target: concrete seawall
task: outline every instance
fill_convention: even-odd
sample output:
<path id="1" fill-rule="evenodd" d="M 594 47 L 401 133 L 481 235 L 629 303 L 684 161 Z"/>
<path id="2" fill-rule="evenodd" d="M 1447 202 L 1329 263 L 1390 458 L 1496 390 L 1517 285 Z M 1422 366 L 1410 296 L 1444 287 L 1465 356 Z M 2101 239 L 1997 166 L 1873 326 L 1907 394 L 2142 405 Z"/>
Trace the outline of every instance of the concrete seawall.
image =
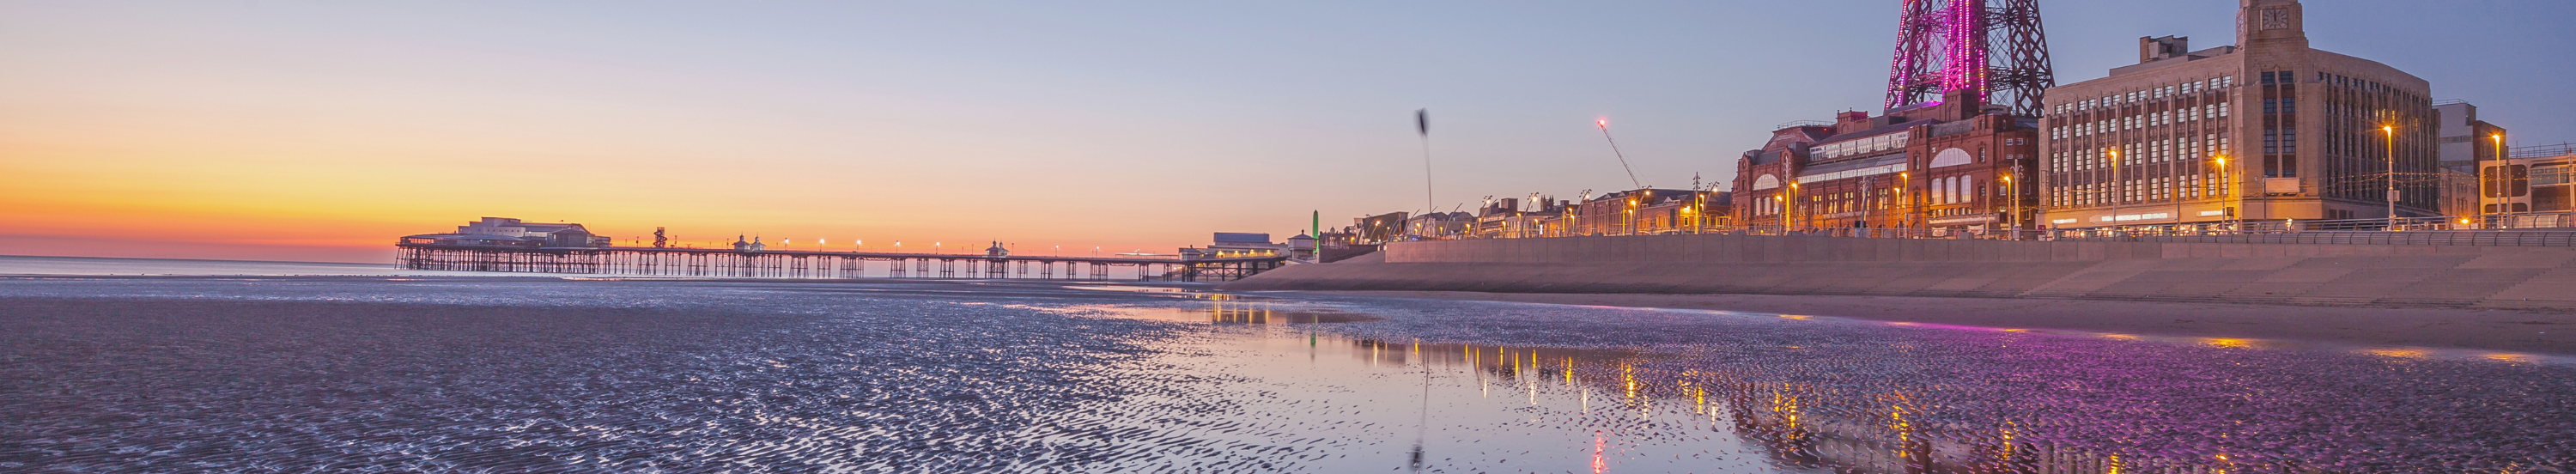
<path id="1" fill-rule="evenodd" d="M 1417 242 L 1390 244 L 1380 254 L 1332 264 L 1293 265 L 1222 286 L 1228 290 L 1384 290 L 1546 293 L 1768 294 L 2101 299 L 2307 305 L 2576 309 L 2576 249 L 2523 247 L 1988 241 L 1777 236 L 1675 235 Z"/>

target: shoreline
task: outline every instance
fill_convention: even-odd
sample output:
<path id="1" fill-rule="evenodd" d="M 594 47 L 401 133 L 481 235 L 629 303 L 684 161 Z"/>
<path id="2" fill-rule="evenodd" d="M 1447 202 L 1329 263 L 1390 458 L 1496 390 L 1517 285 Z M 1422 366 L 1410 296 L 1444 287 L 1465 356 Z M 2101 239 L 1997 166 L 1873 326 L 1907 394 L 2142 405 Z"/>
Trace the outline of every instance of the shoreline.
<path id="1" fill-rule="evenodd" d="M 1905 297 L 1901 296 L 1813 296 L 1722 294 L 1489 293 L 1445 291 L 1392 291 L 1319 290 L 1274 292 L 1288 294 L 1512 302 L 1645 308 L 1712 310 L 1836 317 L 1882 321 L 2013 328 L 2067 330 L 2163 336 L 2268 339 L 2370 346 L 2409 346 L 2576 355 L 2576 313 L 2494 309 L 2454 309 L 2305 306 L 2070 299 Z"/>

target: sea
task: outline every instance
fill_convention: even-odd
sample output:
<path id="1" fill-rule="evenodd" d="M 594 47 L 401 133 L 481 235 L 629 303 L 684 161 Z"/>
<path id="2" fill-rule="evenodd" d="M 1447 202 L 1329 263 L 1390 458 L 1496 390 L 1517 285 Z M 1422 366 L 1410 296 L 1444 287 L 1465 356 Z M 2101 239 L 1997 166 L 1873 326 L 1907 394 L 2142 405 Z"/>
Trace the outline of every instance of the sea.
<path id="1" fill-rule="evenodd" d="M 0 472 L 1197 472 L 2186 473 L 2567 472 L 2576 468 L 2576 364 L 2559 355 L 1897 323 L 1807 315 L 1227 291 L 1196 284 L 1021 280 L 756 281 L 404 272 L 387 265 L 0 257 Z"/>

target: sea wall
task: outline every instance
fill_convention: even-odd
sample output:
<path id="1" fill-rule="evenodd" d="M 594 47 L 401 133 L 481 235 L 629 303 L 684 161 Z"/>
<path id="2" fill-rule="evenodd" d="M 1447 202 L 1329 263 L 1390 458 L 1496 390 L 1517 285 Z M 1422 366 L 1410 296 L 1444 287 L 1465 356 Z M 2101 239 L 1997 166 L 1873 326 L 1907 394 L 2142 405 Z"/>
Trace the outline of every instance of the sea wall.
<path id="1" fill-rule="evenodd" d="M 1331 264 L 1291 265 L 1222 286 L 1228 290 L 1390 290 L 1561 293 L 1854 295 L 2151 300 L 2277 304 L 2576 309 L 2576 248 L 2518 247 L 1995 241 L 1784 236 L 1672 235 L 1413 242 L 1389 244 L 1379 254 Z"/>

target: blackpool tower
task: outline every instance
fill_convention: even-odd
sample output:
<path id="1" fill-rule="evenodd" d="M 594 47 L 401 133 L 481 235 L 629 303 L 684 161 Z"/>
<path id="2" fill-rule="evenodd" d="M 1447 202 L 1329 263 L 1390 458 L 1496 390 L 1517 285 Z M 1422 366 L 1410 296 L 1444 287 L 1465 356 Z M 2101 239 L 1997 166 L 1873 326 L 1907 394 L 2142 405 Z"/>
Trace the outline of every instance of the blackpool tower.
<path id="1" fill-rule="evenodd" d="M 2035 116 L 2041 113 L 2043 91 L 2055 84 L 2036 0 L 1902 0 L 1902 12 L 1885 107 L 1891 109 L 1938 100 L 1949 92 L 1967 90 L 1982 101 L 2009 109 L 2014 115 Z"/>

